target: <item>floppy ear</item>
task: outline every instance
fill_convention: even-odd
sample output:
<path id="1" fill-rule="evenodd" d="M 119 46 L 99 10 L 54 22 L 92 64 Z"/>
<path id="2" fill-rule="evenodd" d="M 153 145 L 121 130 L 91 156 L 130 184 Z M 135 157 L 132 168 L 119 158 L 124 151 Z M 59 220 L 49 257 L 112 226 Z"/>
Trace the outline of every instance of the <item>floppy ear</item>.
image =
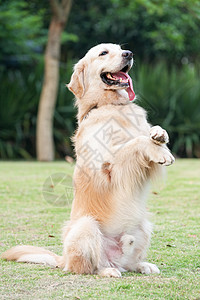
<path id="1" fill-rule="evenodd" d="M 71 77 L 71 79 L 68 85 L 67 86 L 70 91 L 78 98 L 84 97 L 83 96 L 85 91 L 84 78 L 84 67 L 85 69 L 84 63 L 81 59 L 74 67 L 74 71 Z"/>

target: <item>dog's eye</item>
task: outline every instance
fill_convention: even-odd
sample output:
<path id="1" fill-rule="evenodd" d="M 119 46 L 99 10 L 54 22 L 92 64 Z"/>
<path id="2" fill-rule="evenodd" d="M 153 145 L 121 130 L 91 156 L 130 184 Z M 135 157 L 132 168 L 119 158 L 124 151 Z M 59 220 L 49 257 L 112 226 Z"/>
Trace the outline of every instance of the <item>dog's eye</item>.
<path id="1" fill-rule="evenodd" d="M 99 56 L 103 56 L 109 53 L 107 52 L 109 51 L 104 51 L 100 53 Z"/>

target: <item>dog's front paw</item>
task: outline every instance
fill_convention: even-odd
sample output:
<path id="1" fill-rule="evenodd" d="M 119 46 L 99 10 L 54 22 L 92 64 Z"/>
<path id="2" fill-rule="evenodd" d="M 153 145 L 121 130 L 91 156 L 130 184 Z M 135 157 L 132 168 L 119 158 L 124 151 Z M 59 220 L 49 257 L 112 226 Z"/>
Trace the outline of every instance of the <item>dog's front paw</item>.
<path id="1" fill-rule="evenodd" d="M 161 146 L 157 151 L 154 150 L 149 156 L 150 161 L 154 161 L 152 162 L 160 164 L 164 166 L 168 166 L 174 163 L 175 159 L 173 155 L 172 155 L 168 149 Z"/>
<path id="2" fill-rule="evenodd" d="M 142 262 L 138 263 L 135 267 L 135 271 L 139 273 L 146 274 L 152 274 L 154 273 L 159 274 L 160 272 L 160 271 L 156 265 L 154 264 L 153 264 L 146 262 Z"/>
<path id="3" fill-rule="evenodd" d="M 169 137 L 167 131 L 163 129 L 159 126 L 153 126 L 150 130 L 150 138 L 154 143 L 159 144 L 167 144 L 169 141 Z"/>

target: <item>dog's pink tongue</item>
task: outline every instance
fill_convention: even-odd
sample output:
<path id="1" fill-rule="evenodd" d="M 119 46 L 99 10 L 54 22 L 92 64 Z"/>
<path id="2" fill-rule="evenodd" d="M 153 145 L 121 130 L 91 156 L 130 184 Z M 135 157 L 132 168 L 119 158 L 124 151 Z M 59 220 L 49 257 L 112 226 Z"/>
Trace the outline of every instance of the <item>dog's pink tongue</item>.
<path id="1" fill-rule="evenodd" d="M 126 74 L 128 78 L 129 88 L 128 86 L 127 91 L 129 96 L 129 100 L 132 101 L 133 101 L 135 97 L 135 93 L 133 89 L 133 86 L 131 77 L 127 74 Z"/>
<path id="2" fill-rule="evenodd" d="M 128 83 L 129 85 L 127 89 L 125 90 L 128 92 L 129 98 L 130 101 L 134 100 L 135 96 L 135 93 L 133 89 L 132 79 L 131 78 L 127 73 L 123 72 L 120 72 L 112 74 L 114 77 L 119 79 L 122 78 L 122 80 L 127 79 L 128 79 Z"/>

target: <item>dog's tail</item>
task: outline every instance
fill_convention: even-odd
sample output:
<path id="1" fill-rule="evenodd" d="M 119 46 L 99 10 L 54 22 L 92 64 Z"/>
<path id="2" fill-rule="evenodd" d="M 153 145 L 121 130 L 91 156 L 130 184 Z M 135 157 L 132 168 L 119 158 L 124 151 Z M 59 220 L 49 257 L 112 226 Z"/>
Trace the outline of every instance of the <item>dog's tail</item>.
<path id="1" fill-rule="evenodd" d="M 16 246 L 2 253 L 0 257 L 9 261 L 24 262 L 30 263 L 43 264 L 48 265 L 52 267 L 60 267 L 61 269 L 63 262 L 63 257 L 57 255 L 50 251 L 40 247 L 31 246 L 27 245 L 19 245 L 21 246 Z"/>

